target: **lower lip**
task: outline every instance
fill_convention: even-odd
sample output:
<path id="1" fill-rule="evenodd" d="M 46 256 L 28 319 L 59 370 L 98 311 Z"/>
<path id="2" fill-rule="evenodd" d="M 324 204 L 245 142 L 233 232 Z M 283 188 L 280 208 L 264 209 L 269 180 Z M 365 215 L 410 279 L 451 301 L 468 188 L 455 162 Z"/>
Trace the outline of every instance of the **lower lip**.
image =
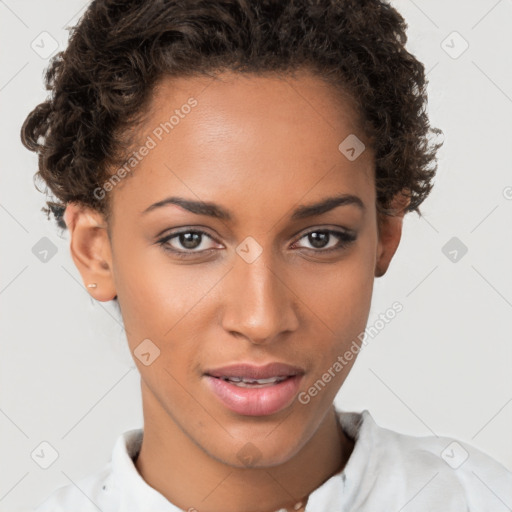
<path id="1" fill-rule="evenodd" d="M 228 409 L 239 414 L 250 416 L 261 416 L 273 414 L 281 410 L 290 404 L 296 396 L 303 375 L 296 375 L 278 383 L 263 387 L 257 387 L 253 388 L 236 386 L 236 385 L 227 381 L 206 375 L 206 379 L 209 387 L 213 392 Z"/>

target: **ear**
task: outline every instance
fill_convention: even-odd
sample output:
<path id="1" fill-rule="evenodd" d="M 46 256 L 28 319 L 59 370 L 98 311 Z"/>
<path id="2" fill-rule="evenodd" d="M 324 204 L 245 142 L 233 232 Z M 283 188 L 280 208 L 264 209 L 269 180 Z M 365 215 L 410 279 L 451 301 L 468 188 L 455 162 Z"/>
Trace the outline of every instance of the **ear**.
<path id="1" fill-rule="evenodd" d="M 70 250 L 73 260 L 81 275 L 87 290 L 93 297 L 102 302 L 110 301 L 116 297 L 116 291 L 114 283 L 111 246 L 104 217 L 97 211 L 77 203 L 68 203 L 64 215 L 64 219 L 69 230 L 71 238 L 70 245 Z M 88 283 L 97 283 L 97 288 L 87 288 Z"/>
<path id="2" fill-rule="evenodd" d="M 375 272 L 375 277 L 380 277 L 385 274 L 398 247 L 401 238 L 403 219 L 407 207 L 410 203 L 410 196 L 407 195 L 407 189 L 403 192 L 399 192 L 394 196 L 390 206 L 389 215 L 379 212 L 378 215 L 378 223 L 379 237 L 377 249 Z"/>

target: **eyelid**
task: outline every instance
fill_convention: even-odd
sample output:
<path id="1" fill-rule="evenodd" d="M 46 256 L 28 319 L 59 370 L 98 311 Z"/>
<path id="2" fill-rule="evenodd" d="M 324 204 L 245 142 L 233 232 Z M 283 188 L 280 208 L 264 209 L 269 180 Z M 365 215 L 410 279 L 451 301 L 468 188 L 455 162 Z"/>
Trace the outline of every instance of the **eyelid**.
<path id="1" fill-rule="evenodd" d="M 191 232 L 189 231 L 199 232 L 203 232 L 212 238 L 216 238 L 213 234 L 209 234 L 211 229 L 207 226 L 199 224 L 195 224 L 193 225 L 187 225 L 177 226 L 173 228 L 167 228 L 161 231 L 154 236 L 158 239 L 178 234 L 185 232 Z"/>
<path id="2" fill-rule="evenodd" d="M 339 226 L 329 225 L 323 225 L 319 226 L 314 226 L 300 231 L 293 237 L 296 241 L 313 232 L 324 231 L 333 232 L 337 234 L 343 234 L 349 236 L 356 236 L 356 231 L 351 229 Z"/>

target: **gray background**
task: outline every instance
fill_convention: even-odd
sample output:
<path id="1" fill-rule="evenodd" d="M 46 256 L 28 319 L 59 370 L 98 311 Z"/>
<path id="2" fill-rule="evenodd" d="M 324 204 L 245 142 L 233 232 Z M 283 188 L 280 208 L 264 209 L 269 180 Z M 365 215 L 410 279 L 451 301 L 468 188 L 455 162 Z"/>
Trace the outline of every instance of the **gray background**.
<path id="1" fill-rule="evenodd" d="M 512 110 L 512 31 L 512 1 L 396 0 L 392 2 L 408 22 L 409 48 L 425 65 L 429 81 L 429 112 L 432 125 L 443 129 L 446 142 L 439 155 L 439 171 L 432 194 L 423 205 L 424 217 L 406 215 L 402 242 L 387 274 L 376 280 L 369 326 L 398 299 L 404 310 L 368 342 L 336 400 L 336 405 L 347 410 L 369 409 L 379 425 L 413 435 L 447 435 L 477 446 L 512 470 L 512 342 L 512 174 L 511 170 Z M 45 198 L 33 185 L 37 157 L 22 147 L 18 130 L 28 112 L 46 97 L 41 76 L 49 61 L 30 46 L 51 49 L 49 35 L 64 49 L 69 34 L 63 27 L 75 24 L 88 3 L 76 0 L 18 1 L 0 1 L 0 50 L 1 158 L 0 221 L 2 229 L 0 291 L 1 316 L 0 403 L 1 460 L 0 469 L 0 511 L 28 510 L 57 488 L 98 470 L 110 459 L 113 444 L 120 433 L 142 425 L 139 378 L 128 351 L 120 317 L 112 304 L 92 301 L 69 254 L 69 234 L 61 236 L 40 210 Z M 44 469 L 30 456 L 46 440 L 60 455 L 48 469 Z M 38 244 L 53 243 L 56 253 L 44 262 L 37 255 Z M 466 40 L 470 47 L 459 55 Z"/>

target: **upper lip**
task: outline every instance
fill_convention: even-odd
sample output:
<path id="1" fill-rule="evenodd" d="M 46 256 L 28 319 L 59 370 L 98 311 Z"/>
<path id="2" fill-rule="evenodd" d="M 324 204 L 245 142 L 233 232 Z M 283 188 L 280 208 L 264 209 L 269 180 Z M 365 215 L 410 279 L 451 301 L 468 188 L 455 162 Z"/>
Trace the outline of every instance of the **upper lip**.
<path id="1" fill-rule="evenodd" d="M 205 371 L 205 374 L 214 377 L 240 377 L 256 379 L 262 379 L 281 376 L 287 376 L 300 375 L 304 374 L 304 370 L 302 368 L 279 362 L 274 362 L 261 366 L 255 366 L 255 365 L 239 363 L 213 369 Z"/>

